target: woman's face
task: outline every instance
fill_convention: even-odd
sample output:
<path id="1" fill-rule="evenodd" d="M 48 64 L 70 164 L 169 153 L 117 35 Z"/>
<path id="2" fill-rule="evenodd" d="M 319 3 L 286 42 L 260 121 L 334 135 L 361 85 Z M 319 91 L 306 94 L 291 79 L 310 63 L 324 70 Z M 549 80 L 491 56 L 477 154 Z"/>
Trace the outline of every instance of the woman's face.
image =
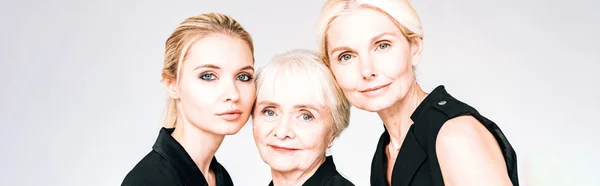
<path id="1" fill-rule="evenodd" d="M 284 83 L 279 84 L 271 91 L 264 90 L 257 99 L 255 110 L 253 114 L 253 134 L 259 152 L 264 162 L 268 164 L 272 169 L 283 172 L 300 170 L 301 171 L 320 166 L 319 160 L 324 160 L 325 156 L 326 150 L 333 139 L 332 131 L 333 121 L 330 110 L 325 105 L 322 99 L 318 99 L 316 92 L 321 91 L 312 84 L 301 77 L 297 77 Z"/>
<path id="2" fill-rule="evenodd" d="M 212 133 L 222 135 L 236 134 L 248 120 L 255 98 L 253 55 L 248 45 L 241 39 L 221 34 L 211 34 L 197 41 L 191 45 L 181 66 L 179 83 L 171 81 L 165 84 L 167 91 L 172 98 L 179 99 L 178 104 L 179 119 L 200 129 Z"/>
<path id="3" fill-rule="evenodd" d="M 330 60 L 330 67 L 344 93 L 352 105 L 360 109 L 375 112 L 382 110 L 403 99 L 415 82 L 413 67 L 417 65 L 420 59 L 421 40 L 416 41 L 419 44 L 411 45 L 402 32 L 388 16 L 376 10 L 368 8 L 360 8 L 352 12 L 340 16 L 333 20 L 327 33 L 328 37 L 327 44 L 327 53 Z"/>

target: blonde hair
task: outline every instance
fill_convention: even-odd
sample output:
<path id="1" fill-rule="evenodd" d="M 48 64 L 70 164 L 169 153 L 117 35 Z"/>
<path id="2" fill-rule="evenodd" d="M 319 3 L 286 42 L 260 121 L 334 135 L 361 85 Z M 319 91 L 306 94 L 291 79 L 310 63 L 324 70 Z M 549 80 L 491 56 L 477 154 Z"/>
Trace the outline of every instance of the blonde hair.
<path id="1" fill-rule="evenodd" d="M 166 41 L 165 48 L 164 64 L 162 72 L 162 81 L 167 80 L 179 82 L 179 75 L 182 62 L 185 61 L 186 54 L 189 47 L 195 42 L 211 34 L 223 34 L 242 39 L 247 43 L 252 53 L 254 53 L 253 41 L 249 33 L 242 27 L 238 21 L 227 15 L 218 13 L 209 13 L 191 17 L 189 17 L 181 23 L 178 26 Z M 177 122 L 177 113 L 176 100 L 169 97 L 167 97 L 167 107 L 164 114 L 164 126 L 169 128 L 174 127 Z"/>
<path id="2" fill-rule="evenodd" d="M 408 0 L 328 0 L 324 5 L 321 11 L 317 25 L 317 33 L 319 49 L 321 54 L 322 61 L 329 66 L 329 57 L 327 51 L 327 41 L 328 37 L 327 32 L 333 20 L 345 13 L 351 12 L 359 8 L 369 8 L 385 14 L 387 16 L 395 23 L 405 36 L 411 43 L 418 38 L 423 40 L 423 31 L 420 19 Z"/>
<path id="3" fill-rule="evenodd" d="M 312 82 L 319 90 L 317 90 L 317 99 L 330 109 L 333 119 L 332 131 L 335 138 L 339 136 L 344 129 L 348 127 L 350 115 L 350 104 L 344 95 L 341 88 L 338 86 L 330 69 L 321 62 L 318 53 L 310 50 L 296 49 L 275 56 L 273 59 L 257 72 L 256 76 L 257 96 L 260 97 L 264 91 L 272 91 L 277 87 L 278 83 L 291 83 L 294 79 L 303 78 Z"/>

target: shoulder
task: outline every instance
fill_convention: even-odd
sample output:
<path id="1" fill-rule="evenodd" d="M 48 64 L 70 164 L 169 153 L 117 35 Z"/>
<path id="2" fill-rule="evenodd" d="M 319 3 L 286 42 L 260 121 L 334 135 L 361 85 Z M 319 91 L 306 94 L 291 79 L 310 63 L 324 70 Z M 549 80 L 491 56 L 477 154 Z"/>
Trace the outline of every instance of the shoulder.
<path id="1" fill-rule="evenodd" d="M 444 182 L 454 185 L 472 185 L 483 184 L 482 181 L 486 184 L 493 183 L 506 183 L 508 175 L 504 159 L 498 143 L 492 134 L 482 123 L 472 116 L 467 115 L 453 118 L 445 122 L 439 131 L 436 142 L 436 152 L 442 173 L 444 178 Z"/>
<path id="2" fill-rule="evenodd" d="M 464 116 L 460 116 L 447 120 L 441 127 L 438 133 L 438 143 L 442 142 L 443 144 L 447 144 L 446 141 L 453 141 L 458 140 L 471 143 L 476 143 L 482 141 L 473 141 L 473 139 L 477 139 L 489 137 L 493 137 L 484 125 L 474 117 L 470 115 L 466 115 Z"/>
<path id="3" fill-rule="evenodd" d="M 233 181 L 230 175 L 223 165 L 218 162 L 216 162 L 216 167 L 218 170 L 218 175 L 219 173 L 221 177 L 222 175 L 223 181 L 222 179 L 224 185 L 233 185 Z"/>
<path id="4" fill-rule="evenodd" d="M 436 138 L 436 151 L 438 155 L 443 157 L 457 152 L 464 153 L 470 153 L 479 154 L 492 153 L 489 147 L 498 146 L 497 142 L 491 132 L 487 130 L 484 125 L 472 116 L 466 115 L 468 116 L 461 116 L 453 118 L 445 122 L 441 127 Z M 502 155 L 499 151 L 498 154 Z"/>
<path id="5" fill-rule="evenodd" d="M 177 178 L 172 169 L 167 163 L 160 155 L 153 151 L 151 151 L 139 162 L 135 166 L 125 177 L 121 185 L 123 186 L 154 185 L 176 185 L 179 183 Z"/>
<path id="6" fill-rule="evenodd" d="M 331 186 L 355 186 L 354 184 L 344 177 L 338 173 L 330 179 L 326 185 Z"/>

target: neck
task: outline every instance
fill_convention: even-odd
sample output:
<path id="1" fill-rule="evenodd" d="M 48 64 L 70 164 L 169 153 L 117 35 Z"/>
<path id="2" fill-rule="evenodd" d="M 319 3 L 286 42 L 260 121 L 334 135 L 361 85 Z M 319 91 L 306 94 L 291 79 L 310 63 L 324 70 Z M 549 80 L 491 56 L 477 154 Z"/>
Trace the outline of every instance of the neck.
<path id="1" fill-rule="evenodd" d="M 219 135 L 202 130 L 192 125 L 188 122 L 178 122 L 174 131 L 172 135 L 175 140 L 182 145 L 185 150 L 189 155 L 205 177 L 206 180 L 210 180 L 210 164 L 216 152 L 224 139 L 224 135 Z"/>
<path id="2" fill-rule="evenodd" d="M 378 112 L 379 117 L 381 118 L 390 136 L 390 147 L 395 150 L 399 150 L 404 139 L 410 127 L 413 123 L 410 117 L 415 110 L 422 101 L 427 95 L 416 82 L 411 86 L 406 96 L 401 99 L 391 106 Z"/>
<path id="3" fill-rule="evenodd" d="M 273 185 L 275 186 L 279 186 L 283 185 L 288 186 L 300 186 L 306 182 L 318 169 L 324 162 L 325 160 L 325 156 L 324 156 L 316 160 L 315 163 L 310 166 L 309 168 L 301 170 L 302 169 L 298 169 L 284 172 L 271 169 L 273 180 Z"/>

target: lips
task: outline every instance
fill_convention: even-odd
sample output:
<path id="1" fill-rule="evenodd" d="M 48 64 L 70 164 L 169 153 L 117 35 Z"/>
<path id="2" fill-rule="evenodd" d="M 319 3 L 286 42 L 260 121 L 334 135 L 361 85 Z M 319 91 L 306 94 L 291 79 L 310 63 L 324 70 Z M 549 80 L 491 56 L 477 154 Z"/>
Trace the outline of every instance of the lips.
<path id="1" fill-rule="evenodd" d="M 291 153 L 296 151 L 299 150 L 299 149 L 287 147 L 280 146 L 274 145 L 268 145 L 270 148 L 277 152 L 282 153 Z"/>
<path id="2" fill-rule="evenodd" d="M 365 90 L 361 90 L 358 92 L 365 93 L 375 91 L 386 87 L 390 85 L 392 83 L 387 83 L 389 84 L 386 84 L 370 88 L 364 89 Z"/>
<path id="3" fill-rule="evenodd" d="M 215 114 L 219 117 L 220 117 L 225 120 L 229 121 L 233 121 L 239 119 L 242 113 L 239 109 L 233 109 L 221 113 Z"/>
<path id="4" fill-rule="evenodd" d="M 236 114 L 241 114 L 242 112 L 240 110 L 236 109 L 234 110 L 232 110 L 224 112 L 218 114 L 216 114 L 220 116 L 221 115 Z"/>

